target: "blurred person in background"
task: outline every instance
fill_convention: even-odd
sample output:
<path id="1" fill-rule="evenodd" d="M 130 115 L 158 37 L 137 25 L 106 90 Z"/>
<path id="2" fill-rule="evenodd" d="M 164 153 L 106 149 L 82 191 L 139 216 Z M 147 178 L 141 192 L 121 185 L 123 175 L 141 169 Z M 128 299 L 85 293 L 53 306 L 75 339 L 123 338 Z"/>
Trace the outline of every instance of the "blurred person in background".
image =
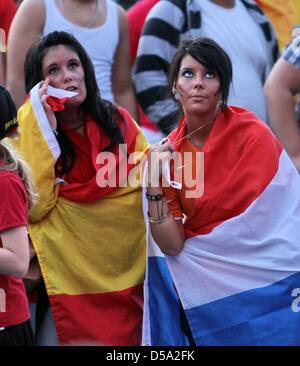
<path id="1" fill-rule="evenodd" d="M 0 84 L 5 85 L 6 65 L 6 44 L 10 26 L 17 9 L 15 2 L 12 0 L 1 0 L 0 3 Z"/>
<path id="2" fill-rule="evenodd" d="M 139 43 L 137 57 L 133 75 L 138 100 L 147 117 L 166 135 L 176 126 L 176 117 L 178 113 L 178 107 L 172 98 L 166 98 L 169 65 L 179 43 L 186 38 L 204 36 L 213 39 L 223 46 L 230 57 L 234 67 L 233 83 L 229 96 L 229 104 L 243 107 L 253 111 L 263 120 L 267 123 L 268 117 L 263 87 L 266 78 L 279 54 L 278 45 L 273 27 L 254 0 L 180 0 L 160 0 L 150 11 L 147 17 Z"/>
<path id="3" fill-rule="evenodd" d="M 159 0 L 142 0 L 137 2 L 127 11 L 129 28 L 129 40 L 130 58 L 131 66 L 135 67 L 134 65 L 136 58 L 139 41 L 140 37 L 144 24 L 147 15 L 151 9 Z M 145 114 L 142 108 L 138 105 L 139 119 L 140 123 L 143 132 L 150 144 L 156 143 L 161 140 L 164 136 L 158 128 Z"/>
<path id="4" fill-rule="evenodd" d="M 1 204 L 0 213 L 0 346 L 34 346 L 34 339 L 29 318 L 30 316 L 28 303 L 22 279 L 26 274 L 28 269 L 30 257 L 28 231 L 27 232 L 28 218 L 28 213 L 36 199 L 36 196 L 30 172 L 26 163 L 20 159 L 13 149 L 3 138 L 16 136 L 18 124 L 16 108 L 9 94 L 5 88 L 0 85 L 0 206 Z"/>
<path id="5" fill-rule="evenodd" d="M 297 36 L 297 26 L 293 33 L 295 37 L 290 45 L 284 51 L 282 55 L 273 68 L 265 83 L 265 93 L 267 98 L 271 125 L 293 161 L 299 172 L 300 170 L 300 133 L 299 122 L 297 116 L 297 105 L 295 111 L 295 97 L 300 91 L 300 36 Z"/>
<path id="6" fill-rule="evenodd" d="M 293 4 L 293 0 L 276 0 L 278 1 L 270 0 L 256 0 L 257 3 L 261 8 L 267 16 L 273 25 L 275 29 L 278 38 L 279 46 L 281 50 L 286 46 L 290 39 L 290 34 L 291 30 L 295 23 L 295 14 Z"/>
<path id="7" fill-rule="evenodd" d="M 21 3 L 12 25 L 11 32 L 8 42 L 8 56 L 7 87 L 19 108 L 25 98 L 24 78 L 23 67 L 26 51 L 40 37 L 56 30 L 66 31 L 74 35 L 85 48 L 91 58 L 94 65 L 98 85 L 102 98 L 116 103 L 129 111 L 136 120 L 138 120 L 135 96 L 130 74 L 128 43 L 128 28 L 126 12 L 122 7 L 109 0 L 28 0 Z M 31 14 L 35 15 L 33 20 Z"/>

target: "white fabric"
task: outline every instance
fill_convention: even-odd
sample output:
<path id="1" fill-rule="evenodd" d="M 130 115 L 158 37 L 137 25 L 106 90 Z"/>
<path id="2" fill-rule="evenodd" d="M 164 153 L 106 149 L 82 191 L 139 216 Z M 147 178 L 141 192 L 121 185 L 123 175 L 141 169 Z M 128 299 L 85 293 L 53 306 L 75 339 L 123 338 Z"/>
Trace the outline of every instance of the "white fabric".
<path id="1" fill-rule="evenodd" d="M 201 305 L 252 289 L 270 285 L 298 272 L 300 267 L 299 241 L 300 235 L 300 190 L 299 186 L 300 180 L 296 170 L 284 150 L 280 158 L 278 172 L 265 190 L 242 214 L 222 223 L 207 235 L 201 235 L 190 238 L 185 243 L 184 249 L 175 257 L 166 257 L 175 285 L 185 309 Z M 199 274 L 199 268 L 203 270 Z"/>
<path id="2" fill-rule="evenodd" d="M 214 39 L 229 55 L 233 66 L 233 82 L 228 101 L 228 105 L 234 105 L 243 107 L 252 111 L 258 115 L 263 121 L 267 122 L 267 111 L 265 97 L 263 92 L 264 76 L 265 70 L 267 66 L 267 46 L 261 29 L 253 20 L 247 11 L 245 7 L 241 4 L 240 0 L 236 0 L 236 5 L 230 9 L 224 8 L 211 2 L 210 0 L 198 0 L 201 6 L 202 12 L 202 21 L 201 36 Z"/>
<path id="3" fill-rule="evenodd" d="M 42 133 L 47 143 L 55 161 L 57 161 L 59 157 L 61 152 L 60 147 L 50 125 L 43 106 L 40 99 L 39 92 L 39 83 L 30 91 L 30 96 L 33 110 L 40 127 Z"/>
<path id="4" fill-rule="evenodd" d="M 59 98 L 66 98 L 64 97 L 70 98 L 74 96 L 78 95 L 78 93 L 58 88 L 55 88 L 49 85 L 47 88 L 47 95 L 52 96 Z"/>
<path id="5" fill-rule="evenodd" d="M 63 16 L 56 5 L 55 1 L 51 0 L 44 0 L 46 8 L 45 23 L 43 33 L 45 35 L 53 31 L 59 30 L 68 32 L 74 35 L 84 47 L 91 59 L 94 65 L 98 86 L 100 90 L 102 98 L 107 100 L 114 101 L 113 97 L 111 77 L 114 57 L 119 40 L 119 26 L 117 10 L 117 5 L 113 2 L 109 0 L 106 0 L 106 20 L 104 24 L 99 27 L 93 28 L 85 28 L 72 23 Z"/>

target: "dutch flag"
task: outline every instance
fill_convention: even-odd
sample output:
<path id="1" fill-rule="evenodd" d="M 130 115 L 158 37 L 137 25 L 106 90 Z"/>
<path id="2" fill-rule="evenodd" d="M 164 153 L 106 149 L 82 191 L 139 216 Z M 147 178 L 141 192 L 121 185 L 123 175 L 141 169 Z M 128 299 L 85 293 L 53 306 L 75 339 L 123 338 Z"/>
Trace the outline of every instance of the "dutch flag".
<path id="1" fill-rule="evenodd" d="M 242 109 L 231 107 L 217 121 L 203 150 L 206 156 L 204 195 L 195 204 L 200 212 L 185 222 L 186 240 L 183 250 L 176 257 L 164 256 L 153 239 L 148 224 L 147 271 L 144 290 L 145 296 L 143 334 L 143 345 L 189 345 L 182 328 L 181 303 L 196 345 L 250 346 L 300 345 L 300 176 L 286 153 L 268 128 L 251 113 Z M 219 171 L 213 163 L 222 157 L 225 162 Z M 211 187 L 211 182 L 216 182 L 217 175 L 220 183 Z M 210 200 L 219 204 L 213 206 L 208 204 Z M 144 211 L 148 203 L 144 199 Z"/>

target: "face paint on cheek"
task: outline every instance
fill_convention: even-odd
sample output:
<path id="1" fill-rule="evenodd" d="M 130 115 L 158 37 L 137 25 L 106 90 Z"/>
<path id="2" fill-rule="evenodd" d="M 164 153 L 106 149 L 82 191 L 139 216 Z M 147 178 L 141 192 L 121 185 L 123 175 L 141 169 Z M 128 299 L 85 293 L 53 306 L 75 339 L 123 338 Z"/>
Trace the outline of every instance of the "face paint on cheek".
<path id="1" fill-rule="evenodd" d="M 219 88 L 213 93 L 214 97 L 215 97 L 219 96 L 221 93 L 221 89 Z"/>
<path id="2" fill-rule="evenodd" d="M 187 93 L 185 92 L 180 88 L 178 88 L 178 94 L 179 96 L 183 96 Z"/>

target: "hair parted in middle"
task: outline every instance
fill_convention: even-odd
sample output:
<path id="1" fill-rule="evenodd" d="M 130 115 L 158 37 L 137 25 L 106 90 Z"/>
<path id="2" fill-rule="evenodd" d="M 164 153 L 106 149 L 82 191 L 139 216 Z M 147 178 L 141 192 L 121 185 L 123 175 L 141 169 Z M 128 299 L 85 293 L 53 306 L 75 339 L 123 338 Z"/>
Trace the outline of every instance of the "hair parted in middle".
<path id="1" fill-rule="evenodd" d="M 221 108 L 226 107 L 228 98 L 230 85 L 232 81 L 232 66 L 231 61 L 227 53 L 216 42 L 209 38 L 200 38 L 187 39 L 182 42 L 174 56 L 169 71 L 169 90 L 171 91 L 178 77 L 181 63 L 183 58 L 188 55 L 191 56 L 208 69 L 216 73 L 220 81 Z"/>
<path id="2" fill-rule="evenodd" d="M 123 117 L 112 103 L 101 98 L 96 79 L 94 68 L 91 60 L 84 48 L 76 38 L 72 34 L 62 31 L 54 31 L 41 38 L 29 48 L 27 52 L 24 65 L 25 87 L 27 94 L 37 84 L 44 79 L 42 67 L 43 60 L 46 54 L 53 47 L 62 45 L 68 48 L 77 54 L 84 70 L 87 95 L 84 101 L 78 108 L 78 115 L 83 118 L 90 116 L 111 138 L 111 144 L 104 150 L 110 151 L 119 144 L 124 143 L 124 139 L 123 134 L 117 122 L 121 125 L 124 121 Z M 58 124 L 57 130 L 58 132 L 58 141 L 62 151 L 61 157 L 62 159 L 62 173 L 66 173 L 71 170 L 75 162 L 76 158 L 75 150 L 71 142 Z"/>

